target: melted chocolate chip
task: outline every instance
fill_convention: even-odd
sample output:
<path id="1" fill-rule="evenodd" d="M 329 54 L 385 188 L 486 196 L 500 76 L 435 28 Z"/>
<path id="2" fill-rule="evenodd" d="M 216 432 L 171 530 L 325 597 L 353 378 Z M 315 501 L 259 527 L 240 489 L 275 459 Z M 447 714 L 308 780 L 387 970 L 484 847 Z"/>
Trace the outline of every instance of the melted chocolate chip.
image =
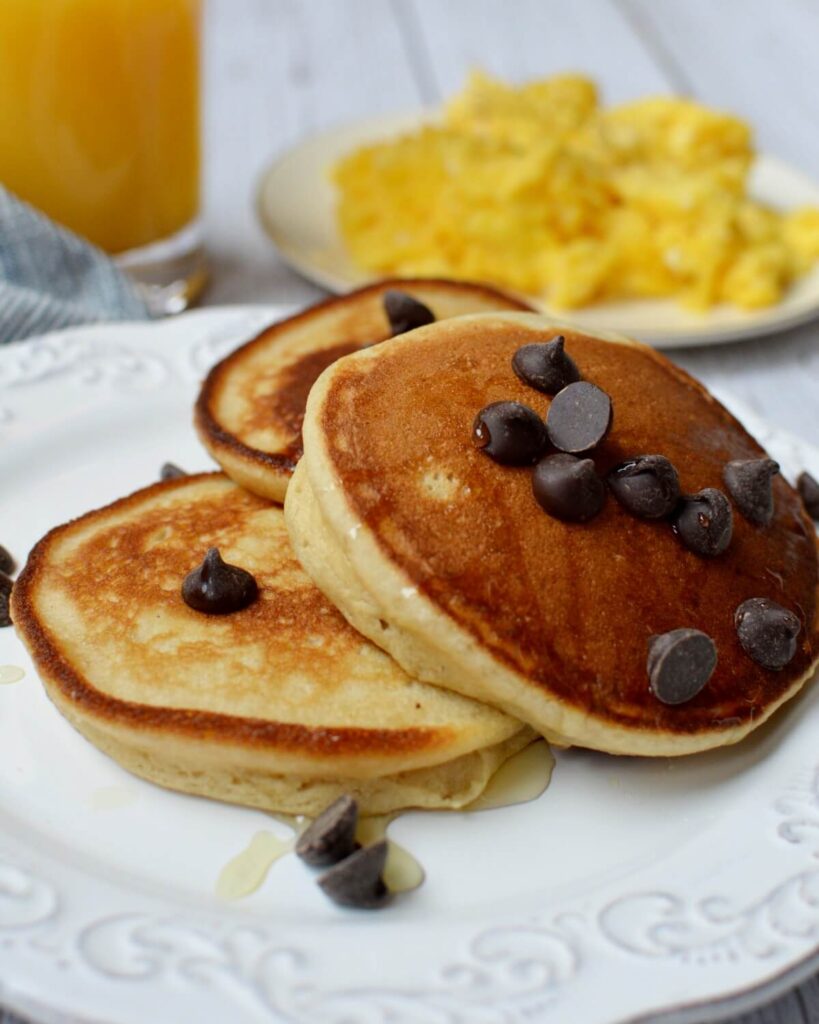
<path id="1" fill-rule="evenodd" d="M 714 642 L 706 633 L 690 628 L 680 628 L 650 638 L 647 665 L 651 689 L 658 700 L 667 705 L 677 705 L 689 701 L 701 691 L 711 677 L 717 662 L 717 652 Z"/>
<path id="2" fill-rule="evenodd" d="M 805 507 L 809 515 L 815 520 L 819 521 L 819 482 L 809 473 L 805 471 L 801 473 L 797 481 L 797 487 Z"/>
<path id="3" fill-rule="evenodd" d="M 399 335 L 406 332 L 435 322 L 435 317 L 433 313 L 427 306 L 406 293 L 399 290 L 387 290 L 383 295 L 382 299 L 384 308 L 393 336 Z"/>
<path id="4" fill-rule="evenodd" d="M 612 418 L 611 398 L 603 391 L 590 382 L 581 381 L 567 385 L 553 399 L 547 415 L 546 426 L 549 439 L 554 447 L 564 452 L 575 454 L 588 451 L 600 443 L 609 431 Z"/>
<path id="5" fill-rule="evenodd" d="M 186 604 L 193 609 L 209 614 L 227 614 L 241 610 L 253 602 L 258 592 L 256 581 L 252 574 L 241 568 L 224 562 L 216 547 L 209 549 L 202 563 L 186 576 L 182 586 L 182 596 Z"/>
<path id="6" fill-rule="evenodd" d="M 724 469 L 723 478 L 729 493 L 741 513 L 748 521 L 757 526 L 764 527 L 769 525 L 774 516 L 774 503 L 772 481 L 773 476 L 779 472 L 779 465 L 773 459 L 764 458 L 749 460 L 736 460 L 728 463 Z"/>
<path id="7" fill-rule="evenodd" d="M 714 557 L 724 552 L 729 545 L 732 537 L 733 521 L 731 507 L 727 498 L 720 490 L 713 488 L 705 488 L 696 494 L 685 496 L 673 520 L 674 529 L 682 542 L 688 549 L 701 556 Z"/>
<path id="8" fill-rule="evenodd" d="M 512 367 L 517 376 L 526 384 L 547 394 L 554 395 L 570 384 L 581 380 L 581 375 L 575 363 L 564 351 L 565 338 L 560 335 L 546 343 L 529 343 L 517 350 L 512 359 Z"/>
<path id="9" fill-rule="evenodd" d="M 572 455 L 560 453 L 545 457 L 536 465 L 532 478 L 532 488 L 536 500 L 547 513 L 563 521 L 585 522 L 597 515 L 605 503 L 605 487 L 603 481 L 598 475 L 591 459 L 580 459 Z"/>
<path id="10" fill-rule="evenodd" d="M 343 906 L 366 909 L 372 909 L 384 905 L 389 899 L 391 895 L 382 878 L 382 874 L 386 861 L 388 849 L 386 840 L 381 840 L 369 846 L 358 850 L 331 868 L 318 878 L 318 884 L 330 899 Z"/>
<path id="11" fill-rule="evenodd" d="M 629 512 L 641 518 L 651 519 L 662 518 L 671 514 L 676 506 L 680 496 L 678 475 L 672 463 L 662 455 L 641 455 L 628 460 L 615 467 L 608 475 L 608 483 L 616 498 Z"/>
<path id="12" fill-rule="evenodd" d="M 295 847 L 296 853 L 303 861 L 314 866 L 324 866 L 336 863 L 351 855 L 356 849 L 355 833 L 358 817 L 358 807 L 356 801 L 347 794 L 339 798 L 323 811 L 300 836 Z"/>
<path id="13" fill-rule="evenodd" d="M 171 462 L 165 462 L 162 466 L 160 472 L 160 481 L 166 481 L 182 477 L 187 475 L 186 471 L 185 471 L 175 464 Z"/>
<path id="14" fill-rule="evenodd" d="M 0 572 L 0 627 L 7 627 L 12 625 L 12 621 L 10 615 L 9 605 L 13 584 L 12 580 L 4 573 Z"/>
<path id="15" fill-rule="evenodd" d="M 751 598 L 740 604 L 735 613 L 735 624 L 740 644 L 747 655 L 754 661 L 767 669 L 780 670 L 790 662 L 797 650 L 797 639 L 801 626 L 799 618 L 792 612 L 768 598 Z"/>
<path id="16" fill-rule="evenodd" d="M 539 458 L 547 444 L 546 430 L 542 420 L 534 410 L 518 402 L 504 401 L 490 404 L 481 410 L 474 420 L 472 431 L 473 444 L 499 463 L 506 465 L 531 465 Z"/>
<path id="17" fill-rule="evenodd" d="M 6 548 L 0 545 L 0 572 L 10 576 L 14 573 L 16 566 L 14 558 Z"/>

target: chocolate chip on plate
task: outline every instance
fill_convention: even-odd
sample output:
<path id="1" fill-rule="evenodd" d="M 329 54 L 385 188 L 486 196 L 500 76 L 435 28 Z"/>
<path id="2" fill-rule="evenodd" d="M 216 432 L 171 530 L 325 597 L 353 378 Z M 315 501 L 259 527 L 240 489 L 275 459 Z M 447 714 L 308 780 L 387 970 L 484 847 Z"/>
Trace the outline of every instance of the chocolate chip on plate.
<path id="1" fill-rule="evenodd" d="M 12 625 L 12 621 L 10 615 L 9 605 L 13 584 L 12 580 L 4 573 L 0 572 L 0 627 L 7 627 Z"/>
<path id="2" fill-rule="evenodd" d="M 512 361 L 513 370 L 524 383 L 547 394 L 554 395 L 570 384 L 581 380 L 581 375 L 575 363 L 564 351 L 565 337 L 559 335 L 547 343 L 531 343 L 524 345 L 515 352 Z"/>
<path id="3" fill-rule="evenodd" d="M 717 488 L 706 488 L 693 495 L 685 495 L 672 521 L 675 531 L 684 545 L 694 553 L 707 557 L 714 557 L 724 552 L 730 544 L 733 526 L 733 518 L 730 504 L 726 496 Z"/>
<path id="4" fill-rule="evenodd" d="M 371 845 L 358 850 L 332 867 L 318 878 L 318 884 L 329 898 L 343 906 L 365 909 L 373 909 L 381 906 L 389 900 L 391 895 L 383 880 L 382 874 L 386 861 L 388 849 L 387 841 L 383 839 Z"/>
<path id="5" fill-rule="evenodd" d="M 800 620 L 794 613 L 768 598 L 751 598 L 740 604 L 735 613 L 735 624 L 740 644 L 747 655 L 754 661 L 767 669 L 780 670 L 790 662 L 797 650 L 797 638 L 801 628 Z"/>
<path id="6" fill-rule="evenodd" d="M 779 472 L 779 464 L 770 458 L 738 460 L 728 462 L 723 472 L 723 478 L 730 496 L 743 516 L 754 525 L 762 527 L 770 525 L 774 514 L 774 503 L 772 482 L 773 476 Z"/>
<path id="7" fill-rule="evenodd" d="M 14 559 L 8 550 L 4 546 L 0 545 L 0 572 L 10 576 L 14 573 L 16 567 Z"/>
<path id="8" fill-rule="evenodd" d="M 679 628 L 650 638 L 647 665 L 651 689 L 658 700 L 667 705 L 677 705 L 689 701 L 701 691 L 711 677 L 717 662 L 717 652 L 713 639 L 699 630 L 688 628 Z"/>
<path id="9" fill-rule="evenodd" d="M 193 609 L 210 614 L 228 614 L 242 609 L 250 604 L 256 598 L 258 590 L 256 581 L 252 574 L 241 568 L 224 562 L 217 548 L 213 547 L 208 550 L 202 563 L 186 576 L 182 586 L 182 596 L 186 604 Z"/>
<path id="10" fill-rule="evenodd" d="M 564 452 L 575 454 L 588 451 L 601 442 L 610 429 L 612 417 L 611 400 L 605 392 L 590 382 L 580 381 L 564 387 L 552 400 L 546 419 L 546 426 L 549 439 L 554 446 Z"/>
<path id="11" fill-rule="evenodd" d="M 538 459 L 547 445 L 546 428 L 540 416 L 528 406 L 512 401 L 500 401 L 486 406 L 478 413 L 473 423 L 472 434 L 473 444 L 499 463 L 506 465 L 531 465 Z"/>
<path id="12" fill-rule="evenodd" d="M 618 501 L 631 513 L 641 518 L 653 519 L 666 517 L 672 513 L 680 497 L 680 490 L 677 472 L 671 462 L 662 455 L 651 454 L 633 457 L 616 466 L 608 475 L 608 483 Z"/>
<path id="13" fill-rule="evenodd" d="M 591 459 L 581 459 L 565 453 L 557 453 L 541 459 L 535 468 L 532 478 L 532 489 L 536 500 L 545 511 L 556 518 L 566 521 L 585 522 L 598 514 L 605 503 L 605 485 L 599 476 Z"/>
<path id="14" fill-rule="evenodd" d="M 815 520 L 819 520 L 819 482 L 809 473 L 806 471 L 801 473 L 797 481 L 797 487 L 805 507 L 809 515 Z"/>
<path id="15" fill-rule="evenodd" d="M 160 472 L 160 481 L 166 481 L 183 477 L 189 475 L 177 465 L 171 462 L 165 462 L 162 466 Z"/>
<path id="16" fill-rule="evenodd" d="M 357 848 L 355 833 L 358 817 L 358 804 L 350 795 L 343 795 L 327 807 L 300 836 L 295 847 L 296 854 L 305 862 L 314 866 L 324 866 L 333 864 L 351 855 Z"/>
<path id="17" fill-rule="evenodd" d="M 419 327 L 435 322 L 435 317 L 432 311 L 426 305 L 404 292 L 392 289 L 384 293 L 382 299 L 385 312 L 390 325 L 392 336 L 396 336 Z"/>

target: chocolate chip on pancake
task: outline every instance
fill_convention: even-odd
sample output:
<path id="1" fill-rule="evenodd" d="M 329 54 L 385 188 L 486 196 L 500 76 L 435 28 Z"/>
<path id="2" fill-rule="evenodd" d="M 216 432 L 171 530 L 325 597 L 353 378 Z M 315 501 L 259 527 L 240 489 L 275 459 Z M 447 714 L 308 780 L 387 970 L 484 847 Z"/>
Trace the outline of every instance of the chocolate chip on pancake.
<path id="1" fill-rule="evenodd" d="M 553 399 L 547 415 L 546 426 L 549 439 L 553 445 L 561 451 L 574 454 L 589 451 L 602 441 L 610 429 L 612 418 L 611 400 L 605 392 L 590 382 L 580 381 L 567 385 Z"/>
<path id="2" fill-rule="evenodd" d="M 791 660 L 797 651 L 797 638 L 801 628 L 800 620 L 794 613 L 768 598 L 751 598 L 740 604 L 735 613 L 735 624 L 740 643 L 746 654 L 757 663 L 768 669 L 781 671 Z"/>
<path id="3" fill-rule="evenodd" d="M 165 462 L 160 469 L 160 480 L 165 481 L 186 476 L 188 474 L 177 465 L 171 462 Z"/>
<path id="4" fill-rule="evenodd" d="M 770 458 L 736 460 L 729 462 L 724 469 L 723 478 L 729 493 L 739 510 L 748 521 L 757 526 L 764 527 L 770 525 L 774 514 L 774 503 L 772 483 L 773 476 L 779 472 L 779 464 Z"/>
<path id="5" fill-rule="evenodd" d="M 573 455 L 559 453 L 542 458 L 535 468 L 532 478 L 532 487 L 535 498 L 544 510 L 553 516 L 564 521 L 585 522 L 597 515 L 603 507 L 605 500 L 605 487 L 591 459 L 580 459 Z"/>
<path id="6" fill-rule="evenodd" d="M 14 582 L 4 573 L 0 572 L 0 627 L 12 626 L 12 622 L 9 609 L 9 605 Z"/>
<path id="7" fill-rule="evenodd" d="M 355 833 L 358 817 L 358 804 L 350 795 L 343 795 L 327 807 L 300 836 L 295 847 L 296 854 L 305 862 L 314 866 L 324 866 L 334 864 L 351 855 L 357 848 Z"/>
<path id="8" fill-rule="evenodd" d="M 574 361 L 564 351 L 565 337 L 559 335 L 547 343 L 532 343 L 524 345 L 515 352 L 512 361 L 513 370 L 524 383 L 547 394 L 554 395 L 570 384 L 581 381 L 581 375 Z"/>
<path id="9" fill-rule="evenodd" d="M 809 473 L 806 471 L 801 473 L 797 481 L 797 488 L 808 513 L 813 519 L 819 521 L 819 482 Z"/>
<path id="10" fill-rule="evenodd" d="M 652 519 L 662 518 L 671 514 L 676 506 L 680 496 L 679 480 L 676 470 L 670 461 L 662 455 L 653 454 L 636 456 L 616 466 L 608 475 L 608 483 L 618 501 L 631 513 L 641 518 Z"/>
<path id="11" fill-rule="evenodd" d="M 678 705 L 691 700 L 702 690 L 710 678 L 717 664 L 717 651 L 713 640 L 705 632 L 689 628 L 680 628 L 650 638 L 647 665 L 651 689 L 658 700 L 667 705 Z"/>
<path id="12" fill-rule="evenodd" d="M 330 899 L 343 906 L 365 909 L 373 909 L 382 906 L 389 900 L 391 895 L 382 878 L 388 850 L 387 842 L 383 839 L 373 844 L 360 849 L 332 867 L 317 879 L 318 884 Z"/>
<path id="13" fill-rule="evenodd" d="M 4 546 L 0 545 L 0 572 L 10 576 L 14 573 L 16 567 L 14 559 L 10 553 Z"/>
<path id="14" fill-rule="evenodd" d="M 403 291 L 392 289 L 385 291 L 383 297 L 383 306 L 388 319 L 393 337 L 420 327 L 433 323 L 435 319 L 433 312 L 424 304 Z"/>
<path id="15" fill-rule="evenodd" d="M 253 602 L 258 592 L 256 581 L 252 574 L 241 568 L 224 562 L 217 548 L 213 547 L 208 550 L 202 563 L 186 576 L 182 586 L 182 596 L 186 604 L 195 610 L 211 614 L 227 614 L 241 610 Z"/>
<path id="16" fill-rule="evenodd" d="M 724 552 L 730 544 L 733 528 L 733 518 L 730 504 L 726 496 L 717 488 L 706 488 L 693 495 L 684 496 L 681 504 L 673 519 L 673 524 L 675 531 L 684 545 L 696 554 L 708 557 L 714 557 Z"/>
<path id="17" fill-rule="evenodd" d="M 547 446 L 546 427 L 536 412 L 527 406 L 513 401 L 500 401 L 486 406 L 478 413 L 473 423 L 472 436 L 474 445 L 499 463 L 506 465 L 532 465 L 539 457 Z"/>

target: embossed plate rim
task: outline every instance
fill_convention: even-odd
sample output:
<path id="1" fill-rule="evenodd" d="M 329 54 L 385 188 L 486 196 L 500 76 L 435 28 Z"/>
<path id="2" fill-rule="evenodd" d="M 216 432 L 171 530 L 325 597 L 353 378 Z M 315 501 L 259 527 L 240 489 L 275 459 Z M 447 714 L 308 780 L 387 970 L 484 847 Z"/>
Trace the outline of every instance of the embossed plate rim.
<path id="1" fill-rule="evenodd" d="M 340 916 L 330 930 L 302 926 L 282 932 L 270 921 L 241 907 L 218 907 L 213 901 L 124 883 L 115 866 L 95 874 L 79 857 L 37 847 L 37 835 L 26 823 L 7 816 L 0 834 L 0 1000 L 45 1022 L 107 1020 L 121 1024 L 150 1018 L 164 1024 L 196 1012 L 206 1024 L 230 1013 L 239 1021 L 335 1022 L 351 1015 L 370 1021 L 564 1021 L 605 985 L 607 1001 L 576 1019 L 603 1024 L 716 1020 L 770 999 L 810 971 L 819 958 L 819 766 L 812 750 L 770 797 L 742 840 L 759 841 L 761 859 L 730 904 L 700 882 L 663 888 L 655 882 L 652 864 L 540 907 L 506 911 L 478 920 L 466 913 L 423 934 L 436 955 L 446 949 L 434 973 L 404 973 L 402 985 L 377 979 L 362 987 L 332 990 L 335 962 L 321 962 L 331 935 L 385 947 L 386 968 L 423 935 L 418 922 L 395 926 L 400 914 L 368 918 Z M 23 423 L 42 418 L 61 399 L 106 425 L 115 405 L 137 401 L 178 378 L 190 386 L 212 360 L 286 310 L 279 306 L 198 311 L 158 325 L 118 325 L 71 329 L 0 351 L 0 445 Z M 734 400 L 729 402 L 763 442 L 772 436 L 787 467 L 805 461 L 819 473 L 819 451 L 766 425 Z M 777 756 L 785 749 L 802 758 L 804 742 L 793 713 Z M 819 701 L 799 705 L 810 726 L 819 720 Z M 565 767 L 554 785 L 570 785 Z"/>

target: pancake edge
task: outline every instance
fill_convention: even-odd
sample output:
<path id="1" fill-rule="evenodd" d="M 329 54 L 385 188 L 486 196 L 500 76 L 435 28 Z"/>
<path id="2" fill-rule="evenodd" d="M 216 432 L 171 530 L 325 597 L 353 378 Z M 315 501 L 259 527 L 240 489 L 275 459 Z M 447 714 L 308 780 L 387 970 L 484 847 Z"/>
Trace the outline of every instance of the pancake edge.
<path id="1" fill-rule="evenodd" d="M 231 352 L 211 368 L 202 385 L 194 407 L 194 427 L 200 441 L 208 452 L 235 482 L 260 496 L 279 503 L 283 502 L 290 479 L 298 460 L 281 452 L 268 452 L 246 444 L 220 421 L 214 409 L 224 383 L 234 364 L 256 349 L 275 344 L 278 335 L 286 332 L 295 323 L 302 324 L 332 309 L 389 289 L 415 285 L 428 288 L 443 287 L 448 291 L 477 292 L 491 298 L 498 297 L 524 311 L 533 309 L 529 303 L 513 294 L 480 282 L 454 281 L 442 278 L 385 278 L 339 296 L 331 296 L 267 327 Z"/>
<path id="2" fill-rule="evenodd" d="M 779 699 L 768 705 L 758 717 L 743 724 L 688 733 L 642 729 L 617 725 L 553 699 L 544 699 L 527 678 L 486 652 L 476 638 L 421 592 L 413 593 L 413 615 L 407 615 L 408 602 L 399 596 L 416 588 L 416 582 L 390 559 L 374 534 L 362 526 L 347 499 L 320 430 L 323 408 L 336 375 L 354 363 L 378 358 L 375 349 L 366 349 L 342 358 L 324 371 L 310 392 L 303 430 L 304 442 L 303 470 L 330 542 L 339 548 L 375 614 L 346 616 L 353 626 L 388 653 L 413 677 L 492 705 L 538 730 L 547 740 L 559 746 L 574 745 L 620 755 L 653 756 L 682 756 L 741 741 L 797 694 L 819 666 L 819 651 L 810 667 Z M 620 334 L 596 330 L 585 332 L 594 338 L 639 349 L 665 365 L 685 384 L 693 387 L 747 434 L 745 428 L 700 382 L 644 344 Z M 579 331 L 576 326 L 531 313 L 502 313 L 469 314 L 446 322 L 504 322 L 548 332 Z M 406 338 L 417 338 L 435 328 L 434 324 L 391 340 L 389 344 L 402 344 Z M 446 644 L 432 642 L 429 637 L 447 636 Z M 814 610 L 814 632 L 819 621 L 819 602 Z M 379 621 L 387 621 L 389 629 L 380 628 Z"/>

